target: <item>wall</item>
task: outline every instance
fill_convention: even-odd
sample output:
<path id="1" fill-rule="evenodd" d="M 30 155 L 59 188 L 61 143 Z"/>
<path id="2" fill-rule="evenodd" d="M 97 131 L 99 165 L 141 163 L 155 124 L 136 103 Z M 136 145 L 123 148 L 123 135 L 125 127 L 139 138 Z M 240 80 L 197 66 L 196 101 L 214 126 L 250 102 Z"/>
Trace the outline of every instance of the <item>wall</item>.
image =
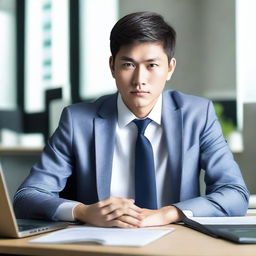
<path id="1" fill-rule="evenodd" d="M 252 102 L 256 103 L 256 84 L 255 67 L 256 52 L 255 48 L 256 42 L 256 33 L 254 33 L 256 20 L 255 12 L 256 12 L 256 0 L 236 0 L 236 43 L 237 45 L 236 50 L 236 54 L 237 72 L 236 77 L 237 81 L 238 121 L 239 128 L 242 129 L 243 127 L 243 112 L 244 114 L 243 105 L 245 103 Z"/>
<path id="2" fill-rule="evenodd" d="M 256 137 L 255 133 L 256 129 L 256 103 L 247 103 L 245 104 L 244 105 L 244 121 L 243 134 L 244 150 L 243 152 L 239 154 L 235 154 L 235 158 L 240 165 L 245 180 L 249 189 L 252 194 L 256 194 L 256 167 L 255 163 L 256 149 Z"/>
<path id="3" fill-rule="evenodd" d="M 236 99 L 236 33 L 235 26 L 236 22 L 235 11 L 235 0 L 224 0 L 226 1 L 218 0 L 201 0 L 201 36 L 202 40 L 200 44 L 201 50 L 201 59 L 200 68 L 202 76 L 202 91 L 204 96 L 212 98 L 223 99 Z"/>

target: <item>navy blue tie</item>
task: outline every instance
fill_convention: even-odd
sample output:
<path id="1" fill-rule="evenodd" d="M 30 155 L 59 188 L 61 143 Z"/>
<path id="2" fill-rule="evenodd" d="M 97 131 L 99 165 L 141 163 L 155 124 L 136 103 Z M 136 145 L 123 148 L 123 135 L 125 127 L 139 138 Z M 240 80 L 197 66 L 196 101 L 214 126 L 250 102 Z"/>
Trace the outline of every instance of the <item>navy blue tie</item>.
<path id="1" fill-rule="evenodd" d="M 156 187 L 155 172 L 153 152 L 152 147 L 150 142 L 144 135 L 145 130 L 147 126 L 152 120 L 148 118 L 144 119 L 136 119 L 132 121 L 137 125 L 138 133 L 135 150 L 135 204 L 140 207 L 150 209 L 157 209 L 157 202 Z"/>

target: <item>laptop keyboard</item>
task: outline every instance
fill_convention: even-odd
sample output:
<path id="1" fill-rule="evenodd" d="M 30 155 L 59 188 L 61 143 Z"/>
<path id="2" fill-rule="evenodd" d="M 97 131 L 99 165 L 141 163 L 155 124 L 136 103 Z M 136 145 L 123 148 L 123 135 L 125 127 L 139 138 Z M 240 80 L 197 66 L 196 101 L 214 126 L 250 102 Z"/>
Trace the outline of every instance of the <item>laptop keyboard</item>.
<path id="1" fill-rule="evenodd" d="M 18 225 L 19 231 L 23 231 L 27 230 L 36 229 L 42 227 L 42 225 L 38 225 L 34 224 L 30 225 L 32 224 L 20 224 Z"/>

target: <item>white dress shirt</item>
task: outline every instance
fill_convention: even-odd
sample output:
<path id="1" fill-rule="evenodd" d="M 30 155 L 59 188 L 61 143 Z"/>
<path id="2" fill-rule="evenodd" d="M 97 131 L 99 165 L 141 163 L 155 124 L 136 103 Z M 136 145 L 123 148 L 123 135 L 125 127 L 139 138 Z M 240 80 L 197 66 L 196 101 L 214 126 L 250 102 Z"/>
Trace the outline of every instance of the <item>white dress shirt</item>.
<path id="1" fill-rule="evenodd" d="M 135 150 L 135 144 L 137 136 L 137 126 L 132 121 L 137 118 L 124 104 L 120 94 L 118 94 L 117 104 L 118 116 L 118 121 L 116 127 L 116 136 L 113 159 L 110 195 L 116 197 L 135 198 L 134 166 L 135 156 L 134 154 Z M 169 172 L 167 172 L 167 167 L 168 153 L 165 142 L 161 124 L 162 102 L 162 94 L 158 99 L 154 107 L 147 117 L 152 120 L 147 127 L 144 134 L 150 140 L 153 150 L 156 175 L 157 197 L 158 208 L 168 205 L 170 205 L 170 179 Z M 58 220 L 72 221 L 74 219 L 72 211 L 79 202 L 72 201 L 61 204 L 57 209 L 54 218 Z"/>
<path id="2" fill-rule="evenodd" d="M 118 120 L 116 127 L 116 138 L 114 150 L 112 170 L 111 187 L 110 192 L 112 197 L 113 196 L 135 199 L 135 183 L 134 176 L 135 154 L 134 156 L 135 146 L 138 130 L 137 132 L 137 126 L 132 121 L 137 118 L 126 106 L 123 102 L 120 93 L 117 100 Z M 168 154 L 163 136 L 163 130 L 161 126 L 162 96 L 162 94 L 158 99 L 154 107 L 147 117 L 152 120 L 147 127 L 144 134 L 149 140 L 153 148 L 154 160 L 156 175 L 157 199 L 158 207 L 169 205 L 169 194 L 170 196 L 169 186 L 165 186 L 164 184 L 169 181 L 169 176 L 166 171 L 167 165 Z"/>

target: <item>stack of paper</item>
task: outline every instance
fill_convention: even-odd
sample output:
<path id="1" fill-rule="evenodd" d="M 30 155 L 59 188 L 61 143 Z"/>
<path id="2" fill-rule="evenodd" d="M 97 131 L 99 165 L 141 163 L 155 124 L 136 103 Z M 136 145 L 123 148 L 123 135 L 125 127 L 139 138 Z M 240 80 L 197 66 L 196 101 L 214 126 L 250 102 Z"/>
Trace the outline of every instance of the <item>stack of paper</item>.
<path id="1" fill-rule="evenodd" d="M 256 194 L 252 194 L 251 196 L 250 194 L 249 203 L 249 207 L 248 207 L 249 209 L 247 210 L 247 214 L 254 214 L 255 216 L 256 212 Z"/>
<path id="2" fill-rule="evenodd" d="M 44 236 L 34 239 L 29 242 L 34 243 L 76 243 L 91 242 L 111 246 L 134 246 L 138 247 L 146 245 L 175 230 L 173 228 L 165 229 L 131 229 L 109 228 L 92 227 L 84 226 L 80 226 L 78 227 L 70 228 L 54 232 Z"/>
<path id="3" fill-rule="evenodd" d="M 188 218 L 190 219 L 204 225 L 256 225 L 256 216 L 242 216 L 240 217 L 192 217 Z"/>

